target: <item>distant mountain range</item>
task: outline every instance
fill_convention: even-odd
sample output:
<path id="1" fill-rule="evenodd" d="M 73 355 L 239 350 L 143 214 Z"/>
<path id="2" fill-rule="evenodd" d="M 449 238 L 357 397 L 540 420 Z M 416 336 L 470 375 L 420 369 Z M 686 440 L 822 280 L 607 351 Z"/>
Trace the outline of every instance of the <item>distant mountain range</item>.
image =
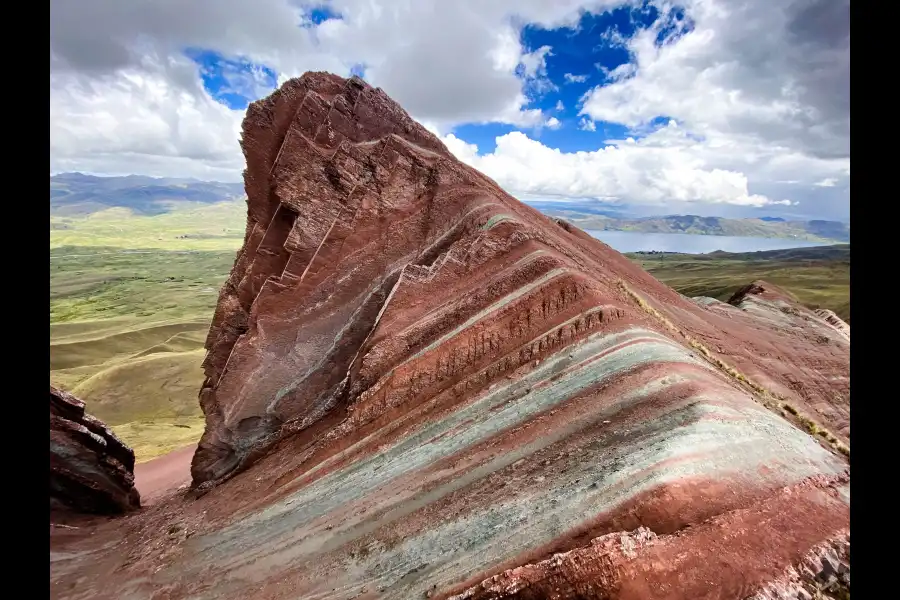
<path id="1" fill-rule="evenodd" d="M 64 173 L 50 177 L 50 216 L 63 217 L 84 216 L 111 208 L 126 208 L 138 215 L 150 216 L 174 211 L 182 208 L 244 198 L 243 184 L 202 181 L 193 179 L 157 178 L 133 175 L 121 177 L 100 177 L 78 173 Z M 628 218 L 609 211 L 576 206 L 576 210 L 559 208 L 559 203 L 530 203 L 546 214 L 566 220 L 583 229 L 644 232 L 649 233 L 677 233 L 794 239 L 808 241 L 833 242 L 849 242 L 850 229 L 848 224 L 835 221 L 814 220 L 806 221 L 787 221 L 779 217 L 735 219 L 686 215 L 677 215 L 637 218 Z"/>
<path id="2" fill-rule="evenodd" d="M 133 175 L 122 177 L 99 177 L 77 173 L 65 173 L 50 177 L 50 215 L 65 216 L 85 215 L 115 207 L 129 208 L 136 214 L 153 215 L 168 212 L 185 203 L 205 204 L 244 197 L 243 183 L 209 182 L 191 179 L 157 178 Z"/>
<path id="3" fill-rule="evenodd" d="M 564 219 L 582 229 L 590 230 L 629 231 L 648 233 L 683 233 L 687 234 L 794 239 L 806 241 L 831 242 L 850 242 L 850 226 L 846 223 L 835 221 L 816 220 L 802 221 L 788 221 L 775 217 L 733 219 L 718 217 L 703 217 L 692 215 L 675 215 L 639 218 L 623 218 L 556 209 L 543 211 L 548 215 Z"/>
<path id="4" fill-rule="evenodd" d="M 727 252 L 719 250 L 703 254 L 689 254 L 652 252 L 640 252 L 626 253 L 627 257 L 644 258 L 665 253 L 667 257 L 686 257 L 685 260 L 700 262 L 706 261 L 711 262 L 724 260 L 763 261 L 815 261 L 850 262 L 850 244 L 827 245 L 747 252 Z"/>

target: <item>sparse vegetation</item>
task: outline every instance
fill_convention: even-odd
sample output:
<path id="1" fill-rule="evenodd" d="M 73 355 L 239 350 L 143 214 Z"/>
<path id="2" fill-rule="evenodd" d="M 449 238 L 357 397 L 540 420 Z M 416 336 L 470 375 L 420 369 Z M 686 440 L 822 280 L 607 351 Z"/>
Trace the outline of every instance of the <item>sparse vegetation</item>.
<path id="1" fill-rule="evenodd" d="M 70 246 L 93 248 L 95 252 L 111 248 L 137 250 L 153 249 L 175 251 L 229 251 L 234 252 L 240 248 L 245 231 L 246 202 L 234 200 L 202 205 L 187 204 L 169 212 L 148 216 L 135 214 L 128 208 L 116 207 L 81 216 L 68 216 L 50 215 L 50 250 Z"/>
<path id="2" fill-rule="evenodd" d="M 149 460 L 195 442 L 199 439 L 203 432 L 205 426 L 205 422 L 201 415 L 195 417 L 175 420 L 137 421 L 111 427 L 118 437 L 126 441 L 135 452 L 138 462 Z"/>
<path id="3" fill-rule="evenodd" d="M 673 333 L 684 339 L 688 345 L 696 350 L 706 359 L 733 379 L 750 388 L 755 394 L 760 403 L 770 409 L 775 410 L 780 407 L 782 416 L 786 413 L 793 415 L 806 431 L 814 436 L 818 434 L 822 437 L 836 450 L 849 457 L 851 450 L 829 431 L 818 424 L 812 419 L 802 414 L 779 395 L 758 384 L 708 350 L 704 345 L 677 327 L 667 318 L 648 303 L 637 293 L 620 280 L 619 287 L 633 299 L 640 308 L 660 322 Z"/>
<path id="4" fill-rule="evenodd" d="M 135 450 L 142 461 L 197 439 L 202 431 L 197 395 L 202 379 L 203 343 L 222 282 L 227 276 L 244 235 L 245 203 L 232 201 L 181 208 L 152 216 L 136 215 L 122 207 L 80 216 L 51 216 L 50 265 L 51 381 L 83 397 L 90 411 L 109 423 Z M 845 317 L 849 309 L 849 246 L 846 258 L 823 261 L 791 259 L 759 261 L 736 255 L 698 257 L 683 255 L 632 255 L 633 259 L 684 294 L 713 296 L 723 300 L 749 280 L 761 278 L 786 288 L 811 306 L 822 305 Z M 763 404 L 775 409 L 779 399 L 709 351 L 703 344 L 680 331 L 668 319 L 621 283 L 638 305 L 728 376 L 753 390 Z M 847 456 L 850 452 L 837 438 L 784 402 L 780 407 Z"/>
<path id="5" fill-rule="evenodd" d="M 748 253 L 730 253 L 718 252 L 705 255 L 667 254 L 629 254 L 628 256 L 657 278 L 679 292 L 689 297 L 706 296 L 725 301 L 742 286 L 751 281 L 761 279 L 778 286 L 795 295 L 800 303 L 810 308 L 824 308 L 832 310 L 846 322 L 850 323 L 850 254 L 849 245 Z"/>
<path id="6" fill-rule="evenodd" d="M 117 222 L 117 236 L 103 236 L 92 224 L 87 227 L 92 246 L 50 247 L 50 381 L 86 400 L 88 411 L 107 422 L 135 451 L 140 462 L 197 440 L 204 429 L 197 394 L 202 383 L 203 346 L 220 287 L 230 270 L 241 238 L 232 238 L 223 250 L 209 251 L 186 250 L 198 240 L 169 238 L 170 251 L 154 247 L 159 241 L 146 236 L 147 220 L 184 219 L 185 214 L 171 213 L 152 217 L 129 216 Z M 91 218 L 69 219 L 76 233 Z"/>

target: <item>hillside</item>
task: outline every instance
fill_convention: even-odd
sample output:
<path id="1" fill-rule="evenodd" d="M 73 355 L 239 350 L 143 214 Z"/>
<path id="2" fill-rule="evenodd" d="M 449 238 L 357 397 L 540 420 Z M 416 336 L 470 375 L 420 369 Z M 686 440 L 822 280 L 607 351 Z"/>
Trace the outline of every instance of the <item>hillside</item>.
<path id="1" fill-rule="evenodd" d="M 121 177 L 100 177 L 76 173 L 63 173 L 50 176 L 50 215 L 65 216 L 87 215 L 111 208 L 126 208 L 138 214 L 151 215 L 165 213 L 180 205 L 187 204 L 206 204 L 243 198 L 243 184 L 211 182 L 188 179 L 156 178 L 133 175 Z"/>
<path id="2" fill-rule="evenodd" d="M 187 251 L 193 239 L 167 236 L 168 251 L 152 247 L 162 242 L 147 234 L 147 220 L 175 218 L 176 214 L 156 217 L 129 217 L 118 221 L 119 232 L 115 236 L 101 235 L 97 229 L 84 231 L 84 243 L 122 243 L 122 247 L 103 245 L 53 248 L 50 257 L 50 377 L 56 384 L 70 391 L 77 389 L 94 411 L 134 448 L 140 463 L 185 443 L 196 442 L 203 430 L 196 392 L 202 382 L 203 345 L 219 289 L 234 261 L 234 251 Z M 827 246 L 737 254 L 713 253 L 704 255 L 634 254 L 629 257 L 684 295 L 709 296 L 723 301 L 748 281 L 761 278 L 778 284 L 806 306 L 830 308 L 849 323 L 849 246 Z M 240 245 L 240 238 L 219 241 L 233 248 Z M 122 399 L 141 393 L 141 401 L 133 404 Z M 201 226 L 190 219 L 183 226 Z"/>
<path id="3" fill-rule="evenodd" d="M 165 212 L 148 215 L 134 212 L 130 209 L 121 207 L 108 208 L 85 215 L 70 216 L 50 215 L 50 248 L 54 249 L 68 246 L 104 248 L 152 249 L 177 251 L 190 250 L 235 250 L 240 247 L 244 233 L 242 222 L 246 214 L 246 204 L 241 199 L 204 204 L 182 203 Z"/>
<path id="4" fill-rule="evenodd" d="M 226 277 L 234 258 L 234 251 L 212 252 L 161 251 L 144 248 L 94 247 L 63 247 L 50 250 L 50 380 L 54 384 L 83 398 L 91 410 L 135 450 L 138 463 L 197 440 L 202 432 L 202 416 L 196 393 L 202 383 L 203 345 L 221 283 Z M 138 217 L 123 221 L 124 239 L 141 240 L 139 235 L 130 235 L 129 226 L 140 229 Z"/>
<path id="5" fill-rule="evenodd" d="M 749 281 L 760 279 L 773 283 L 792 294 L 802 305 L 812 309 L 830 309 L 846 322 L 850 323 L 850 244 L 743 253 L 716 252 L 697 255 L 670 253 L 636 253 L 628 255 L 656 278 L 688 297 L 702 296 L 711 297 L 724 302 Z"/>
<path id="6" fill-rule="evenodd" d="M 108 225 L 130 213 L 136 216 L 170 215 L 155 222 L 157 226 L 146 234 L 166 239 L 179 235 L 190 235 L 194 240 L 221 237 L 223 231 L 239 231 L 243 224 L 244 185 L 181 179 L 159 179 L 133 175 L 122 177 L 98 177 L 74 173 L 65 173 L 50 177 L 50 230 L 58 245 L 87 245 L 86 240 L 105 237 L 110 233 Z M 736 219 L 682 215 L 628 218 L 600 210 L 588 212 L 584 208 L 562 209 L 553 204 L 533 202 L 541 211 L 551 216 L 563 218 L 583 229 L 751 237 L 796 239 L 806 241 L 849 242 L 850 229 L 847 223 L 826 220 L 790 221 L 775 217 Z M 79 229 L 85 235 L 77 236 L 73 229 Z"/>
<path id="7" fill-rule="evenodd" d="M 788 221 L 768 219 L 731 219 L 719 217 L 703 217 L 691 215 L 636 218 L 626 218 L 593 214 L 561 209 L 546 210 L 547 213 L 564 219 L 583 229 L 596 230 L 630 231 L 648 233 L 681 233 L 688 234 L 791 239 L 822 242 L 849 242 L 850 234 L 849 225 L 841 222 L 817 220 L 805 221 Z"/>

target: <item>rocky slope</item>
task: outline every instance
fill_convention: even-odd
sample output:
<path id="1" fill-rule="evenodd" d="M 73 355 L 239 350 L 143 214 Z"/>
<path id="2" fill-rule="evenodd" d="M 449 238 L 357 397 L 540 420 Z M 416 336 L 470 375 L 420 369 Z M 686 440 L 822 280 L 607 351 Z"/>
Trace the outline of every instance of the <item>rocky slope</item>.
<path id="1" fill-rule="evenodd" d="M 85 551 L 83 561 L 59 558 L 53 570 L 58 597 L 149 597 L 154 589 L 167 598 L 546 598 L 552 589 L 563 597 L 632 598 L 728 598 L 760 592 L 849 524 L 849 414 L 849 340 L 820 318 L 768 301 L 706 306 L 682 297 L 594 238 L 516 201 L 489 179 L 462 163 L 382 92 L 356 80 L 311 72 L 249 108 L 241 140 L 247 161 L 248 220 L 245 244 L 221 293 L 207 342 L 206 379 L 200 397 L 208 425 L 192 461 L 192 497 L 173 496 L 127 522 L 118 554 L 102 548 L 112 526 L 98 528 L 92 540 L 59 541 L 56 552 Z M 75 581 L 84 568 L 105 579 L 103 590 Z"/>
<path id="2" fill-rule="evenodd" d="M 126 446 L 100 421 L 85 412 L 85 404 L 68 393 L 50 386 L 50 511 L 59 510 L 86 513 L 111 514 L 120 513 L 140 507 L 140 496 L 134 486 L 134 453 Z"/>

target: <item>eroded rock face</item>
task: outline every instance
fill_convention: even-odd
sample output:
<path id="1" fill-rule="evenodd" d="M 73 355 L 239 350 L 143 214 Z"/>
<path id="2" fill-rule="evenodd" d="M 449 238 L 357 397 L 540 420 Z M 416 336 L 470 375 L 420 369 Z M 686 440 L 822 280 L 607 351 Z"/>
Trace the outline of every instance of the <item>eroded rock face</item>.
<path id="1" fill-rule="evenodd" d="M 834 524 L 821 521 L 823 514 L 817 510 L 810 511 L 811 522 L 800 524 L 794 519 L 824 499 L 818 497 L 824 489 L 800 485 L 787 488 L 742 510 L 717 516 L 696 526 L 668 535 L 659 536 L 644 526 L 630 532 L 616 532 L 591 540 L 589 545 L 531 564 L 524 565 L 505 571 L 453 596 L 448 600 L 481 600 L 563 598 L 631 598 L 645 600 L 668 598 L 730 598 L 752 600 L 811 600 L 815 598 L 849 598 L 850 577 L 849 530 L 838 530 L 833 538 L 820 541 L 814 525 L 833 528 Z M 780 539 L 780 545 L 770 547 L 764 540 Z M 832 494 L 824 502 L 839 502 L 837 494 Z M 778 532 L 779 527 L 792 531 L 790 536 Z M 709 581 L 718 581 L 718 588 L 711 588 Z M 789 565 L 782 573 L 777 570 L 783 564 Z M 762 587 L 758 586 L 754 581 L 767 581 Z"/>
<path id="2" fill-rule="evenodd" d="M 112 554 L 90 558 L 111 580 L 96 598 L 163 589 L 169 598 L 449 598 L 545 598 L 558 588 L 560 598 L 745 598 L 780 576 L 816 546 L 849 526 L 849 467 L 844 456 L 782 416 L 783 401 L 843 436 L 849 429 L 849 343 L 824 321 L 786 299 L 751 294 L 735 305 L 698 303 L 684 298 L 596 239 L 518 202 L 481 174 L 462 163 L 382 92 L 356 80 L 309 72 L 248 109 L 242 141 L 247 161 L 248 222 L 245 244 L 221 293 L 207 343 L 206 380 L 200 397 L 208 425 L 192 463 L 194 485 L 208 490 L 192 503 L 155 507 L 178 521 L 180 529 L 136 519 L 129 562 Z"/>
<path id="3" fill-rule="evenodd" d="M 850 325 L 843 320 L 836 314 L 832 311 L 828 309 L 817 309 L 815 312 L 818 316 L 837 329 L 848 337 L 850 336 Z"/>
<path id="4" fill-rule="evenodd" d="M 726 362 L 759 387 L 768 392 L 773 404 L 789 404 L 830 432 L 842 443 L 850 445 L 850 379 L 849 364 L 850 348 L 849 325 L 844 327 L 801 305 L 787 292 L 765 281 L 755 281 L 741 289 L 730 298 L 728 303 L 701 301 L 694 303 L 704 305 L 703 310 L 685 310 L 680 303 L 671 302 L 656 294 L 647 294 L 648 303 L 661 311 L 682 331 L 698 341 L 714 356 Z"/>
<path id="5" fill-rule="evenodd" d="M 132 450 L 125 445 L 99 420 L 86 413 L 84 403 L 70 394 L 50 385 L 50 510 L 58 509 L 97 514 L 117 514 L 140 507 L 140 495 L 134 487 L 133 473 L 135 458 Z"/>

